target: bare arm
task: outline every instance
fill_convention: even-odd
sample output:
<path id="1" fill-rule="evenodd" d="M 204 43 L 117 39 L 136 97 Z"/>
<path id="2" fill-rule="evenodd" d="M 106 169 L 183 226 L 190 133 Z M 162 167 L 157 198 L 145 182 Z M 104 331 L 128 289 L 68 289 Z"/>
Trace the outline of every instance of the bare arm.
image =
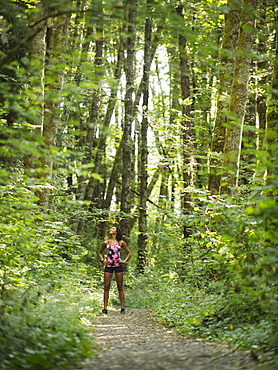
<path id="1" fill-rule="evenodd" d="M 101 247 L 99 251 L 98 250 L 98 255 L 102 263 L 103 262 L 106 260 L 103 258 L 103 251 L 106 249 L 107 245 L 107 241 L 106 241 L 104 242 L 103 242 Z"/>
<path id="2" fill-rule="evenodd" d="M 122 242 L 120 243 L 121 247 L 125 250 L 126 254 L 127 254 L 125 259 L 123 260 L 120 259 L 119 262 L 122 263 L 126 263 L 128 261 L 132 254 L 131 253 L 129 249 L 124 241 L 120 241 Z"/>

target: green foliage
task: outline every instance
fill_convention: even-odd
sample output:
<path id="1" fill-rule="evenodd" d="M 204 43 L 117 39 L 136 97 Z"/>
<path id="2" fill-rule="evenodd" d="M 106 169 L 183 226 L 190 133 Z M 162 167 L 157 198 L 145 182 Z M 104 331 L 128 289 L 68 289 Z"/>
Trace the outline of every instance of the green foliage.
<path id="1" fill-rule="evenodd" d="M 277 266 L 278 262 L 277 245 L 277 202 L 268 196 L 268 186 L 264 185 L 259 190 L 255 188 L 251 191 L 243 188 L 236 198 L 222 196 L 211 197 L 205 192 L 195 190 L 194 209 L 190 214 L 180 217 L 166 214 L 165 222 L 151 236 L 149 247 L 150 264 L 144 277 L 135 279 L 131 290 L 127 292 L 127 301 L 129 305 L 141 307 L 152 307 L 166 325 L 174 327 L 183 335 L 201 337 L 206 340 L 225 341 L 235 348 L 252 350 L 265 363 L 274 364 L 277 359 L 278 338 L 276 333 L 278 308 L 277 283 Z M 180 225 L 184 221 L 191 231 L 191 237 L 186 240 L 182 239 Z"/>
<path id="2" fill-rule="evenodd" d="M 41 14 L 38 1 L 10 1 L 0 6 L 1 56 L 9 56 L 0 73 L 0 179 L 0 234 L 0 293 L 1 297 L 0 342 L 3 369 L 65 368 L 90 354 L 91 342 L 87 330 L 101 298 L 92 289 L 102 290 L 102 271 L 94 256 L 100 245 L 99 224 L 120 219 L 120 184 L 115 185 L 113 211 L 101 210 L 114 160 L 115 150 L 121 138 L 124 115 L 125 78 L 116 77 L 118 49 L 127 42 L 122 38 L 126 33 L 124 17 L 125 8 L 114 0 L 103 3 L 103 13 L 91 8 L 92 3 L 46 0 Z M 157 37 L 159 44 L 150 76 L 151 101 L 148 117 L 150 124 L 149 134 L 150 174 L 159 167 L 159 180 L 150 195 L 151 201 L 148 207 L 148 262 L 144 276 L 136 277 L 136 229 L 132 234 L 130 245 L 133 255 L 125 276 L 127 305 L 135 307 L 153 307 L 165 324 L 178 328 L 180 333 L 212 340 L 223 339 L 237 347 L 263 351 L 268 356 L 273 357 L 277 346 L 276 319 L 278 313 L 277 270 L 278 261 L 277 206 L 277 158 L 273 155 L 277 143 L 273 140 L 270 152 L 253 149 L 255 143 L 260 146 L 257 126 L 250 124 L 244 146 L 241 176 L 248 184 L 234 190 L 234 197 L 212 196 L 206 191 L 208 173 L 207 169 L 212 126 L 216 108 L 219 61 L 218 52 L 226 6 L 219 2 L 195 1 L 185 4 L 183 20 L 174 9 L 180 2 L 155 2 L 146 8 L 146 3 L 138 2 L 136 86 L 142 73 L 143 26 L 146 15 L 152 15 L 154 41 Z M 261 87 L 271 85 L 261 76 L 269 76 L 274 34 L 271 23 L 272 11 L 269 7 L 258 38 L 267 46 L 257 60 L 265 62 L 265 66 L 254 63 L 252 94 L 266 97 L 267 91 Z M 184 103 L 192 105 L 192 129 L 194 133 L 193 169 L 195 186 L 186 188 L 181 175 L 184 170 L 181 130 L 184 119 L 180 111 Z M 189 99 L 181 101 L 180 84 L 180 67 L 177 47 L 179 35 L 185 35 L 192 91 Z M 43 45 L 43 36 L 35 42 L 41 56 L 32 55 L 28 47 L 34 40 L 20 44 L 33 31 L 33 23 L 47 17 L 47 43 Z M 116 104 L 111 122 L 106 122 L 110 93 Z M 185 191 L 192 195 L 190 208 L 184 212 L 181 200 Z M 135 189 L 140 176 L 135 156 L 132 164 Z M 96 58 L 98 40 L 104 43 L 102 60 Z M 118 303 L 117 289 L 113 283 L 110 303 Z M 183 239 L 182 229 L 185 224 L 190 232 L 190 238 Z M 135 137 L 139 137 L 138 113 L 134 108 L 136 118 Z M 259 106 L 259 99 L 251 96 L 250 106 Z M 269 104 L 269 112 L 275 113 L 275 100 Z M 96 29 L 102 25 L 104 33 L 103 41 Z M 51 33 L 55 34 L 55 45 L 51 46 Z M 139 146 L 139 139 L 134 144 L 134 154 Z M 137 198 L 133 193 L 132 200 L 137 207 Z M 120 162 L 116 178 L 120 181 Z M 158 31 L 162 23 L 163 37 Z M 56 12 L 66 13 L 54 18 Z M 42 121 L 46 132 L 41 133 Z M 86 191 L 79 190 L 89 183 Z M 265 169 L 269 174 L 265 183 Z M 48 202 L 41 202 L 44 195 Z"/>
<path id="3" fill-rule="evenodd" d="M 51 208 L 52 212 L 46 213 L 38 204 L 37 190 L 45 189 L 42 181 L 40 187 L 36 186 L 37 177 L 27 176 L 20 167 L 21 159 L 15 156 L 16 160 L 6 161 L 1 170 L 3 183 L 0 192 L 1 213 L 0 220 L 1 239 L 0 278 L 1 283 L 0 326 L 1 369 L 64 369 L 79 365 L 81 361 L 91 356 L 94 343 L 90 333 L 92 329 L 91 321 L 100 309 L 99 301 L 103 298 L 93 290 L 94 283 L 87 273 L 87 266 L 80 262 L 87 251 L 81 244 L 81 239 L 72 229 L 68 220 L 71 220 L 70 203 L 70 195 L 65 194 L 61 197 L 54 186 L 49 188 L 56 196 L 56 203 Z M 4 141 L 1 154 L 6 156 L 9 152 L 7 149 L 11 142 Z M 31 148 L 32 142 L 25 141 L 26 154 Z M 18 152 L 22 156 L 23 141 Z"/>
<path id="4" fill-rule="evenodd" d="M 65 280 L 62 288 L 53 290 L 42 287 L 39 291 L 34 289 L 13 295 L 4 301 L 1 306 L 0 346 L 1 358 L 0 369 L 67 369 L 80 364 L 82 360 L 92 355 L 92 350 L 95 345 L 90 333 L 92 328 L 91 321 L 99 310 L 99 298 L 89 286 L 85 287 L 75 285 L 73 281 L 67 286 Z"/>
<path id="5" fill-rule="evenodd" d="M 227 293 L 215 294 L 193 289 L 189 292 L 178 287 L 167 293 L 167 302 L 163 297 L 156 306 L 156 310 L 158 315 L 166 325 L 176 328 L 178 332 L 184 335 L 204 338 L 206 340 L 210 340 L 229 343 L 235 348 L 253 350 L 261 359 L 268 360 L 272 360 L 277 355 L 276 351 L 278 338 L 276 332 L 277 322 L 275 318 L 267 315 L 260 310 L 260 305 L 256 298 L 242 294 L 231 294 Z"/>
<path id="6" fill-rule="evenodd" d="M 225 342 L 238 349 L 251 350 L 265 363 L 274 363 L 277 359 L 277 315 L 272 315 L 264 311 L 259 299 L 246 291 L 237 293 L 231 292 L 220 283 L 212 285 L 209 290 L 197 288 L 189 284 L 178 282 L 175 276 L 159 274 L 156 270 L 152 270 L 143 276 L 133 280 L 132 289 L 128 290 L 126 296 L 127 304 L 132 307 L 153 308 L 156 312 L 157 316 L 165 325 L 175 329 L 180 335 L 203 338 L 210 341 Z"/>
<path id="7" fill-rule="evenodd" d="M 142 308 L 149 308 L 154 307 L 157 296 L 163 289 L 162 279 L 157 278 L 154 271 L 149 271 L 144 274 L 138 277 L 133 275 L 132 279 L 130 282 L 130 286 L 127 290 L 125 299 L 127 307 Z"/>

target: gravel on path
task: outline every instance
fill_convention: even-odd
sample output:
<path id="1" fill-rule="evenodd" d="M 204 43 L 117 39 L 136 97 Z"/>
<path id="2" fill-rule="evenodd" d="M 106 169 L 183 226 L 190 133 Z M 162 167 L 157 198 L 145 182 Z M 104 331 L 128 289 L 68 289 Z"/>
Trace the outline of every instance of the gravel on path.
<path id="1" fill-rule="evenodd" d="M 180 370 L 236 370 L 255 369 L 256 363 L 252 358 L 249 352 L 234 351 L 226 345 L 206 342 L 199 340 L 186 338 L 178 335 L 164 327 L 160 324 L 151 310 L 147 309 L 135 309 L 131 308 L 127 309 L 125 315 L 121 314 L 119 309 L 114 308 L 109 310 L 107 315 L 103 314 L 97 316 L 94 325 L 95 329 L 92 334 L 95 338 L 98 345 L 98 351 L 94 354 L 94 358 L 82 370 Z"/>

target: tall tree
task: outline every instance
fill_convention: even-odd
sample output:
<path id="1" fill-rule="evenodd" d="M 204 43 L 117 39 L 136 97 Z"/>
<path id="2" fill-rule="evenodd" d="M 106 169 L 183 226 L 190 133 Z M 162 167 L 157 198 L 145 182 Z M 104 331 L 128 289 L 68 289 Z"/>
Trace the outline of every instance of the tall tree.
<path id="1" fill-rule="evenodd" d="M 85 154 L 83 162 L 86 166 L 92 161 L 96 144 L 96 136 L 98 119 L 101 100 L 101 92 L 102 88 L 101 83 L 101 78 L 104 72 L 103 65 L 103 46 L 104 42 L 103 35 L 103 8 L 102 1 L 100 0 L 93 4 L 91 11 L 92 21 L 95 21 L 93 33 L 91 36 L 95 42 L 94 78 L 95 89 L 92 94 L 92 96 L 90 108 L 86 126 L 86 141 Z M 89 180 L 87 175 L 80 176 L 79 183 L 79 198 L 90 201 L 92 194 L 92 186 L 93 178 L 91 177 L 89 171 Z M 91 27 L 88 28 L 91 32 Z"/>
<path id="2" fill-rule="evenodd" d="M 264 144 L 265 147 L 268 152 L 269 158 L 267 169 L 268 183 L 272 183 L 277 175 L 277 168 L 275 162 L 277 162 L 277 148 L 278 126 L 278 34 L 278 10 L 276 9 L 275 17 L 276 43 L 275 54 L 273 62 L 273 70 L 271 86 L 271 95 L 268 104 L 267 118 L 266 125 Z"/>
<path id="3" fill-rule="evenodd" d="M 31 126 L 38 134 L 38 135 L 42 135 L 43 130 L 44 110 L 44 100 L 45 70 L 46 44 L 46 32 L 47 28 L 46 21 L 40 21 L 47 16 L 47 8 L 40 2 L 39 2 L 35 11 L 28 13 L 29 21 L 35 31 L 39 30 L 38 34 L 30 40 L 28 47 L 29 47 L 29 58 L 31 66 L 36 61 L 38 61 L 37 65 L 38 67 L 36 79 L 32 78 L 28 80 L 32 88 L 36 93 L 37 104 L 38 104 L 40 108 L 40 112 L 36 115 L 29 119 Z M 38 166 L 35 156 L 28 154 L 24 156 L 24 164 L 25 172 Z"/>
<path id="4" fill-rule="evenodd" d="M 268 62 L 266 57 L 263 57 L 267 52 L 268 47 L 269 31 L 267 24 L 268 11 L 267 0 L 263 0 L 259 3 L 260 7 L 260 16 L 256 23 L 256 28 L 258 29 L 258 33 L 257 52 L 261 56 L 260 60 L 256 61 L 256 73 L 259 77 L 256 81 L 256 108 L 258 116 L 257 128 L 259 129 L 257 135 L 257 149 L 261 149 L 263 141 L 263 133 L 265 129 L 266 125 L 266 108 L 267 110 L 266 100 L 267 96 L 266 87 L 270 78 L 269 74 L 267 73 L 268 67 Z"/>
<path id="5" fill-rule="evenodd" d="M 183 33 L 179 33 L 178 38 L 179 51 L 180 69 L 181 99 L 182 100 L 181 107 L 182 111 L 181 130 L 182 152 L 182 168 L 183 186 L 184 188 L 182 198 L 182 206 L 184 214 L 188 214 L 190 212 L 192 199 L 191 198 L 191 193 L 189 189 L 190 185 L 193 185 L 193 151 L 194 147 L 193 140 L 194 140 L 191 113 L 191 106 L 189 100 L 191 95 L 190 90 L 190 77 L 188 56 L 186 51 L 187 41 Z M 184 9 L 183 5 L 179 5 L 176 9 L 178 15 L 183 19 L 183 15 Z M 190 233 L 189 228 L 185 223 L 183 233 L 185 238 L 189 237 Z"/>
<path id="6" fill-rule="evenodd" d="M 43 159 L 41 164 L 43 169 L 42 175 L 48 182 L 52 182 L 53 174 L 53 159 L 51 155 L 51 147 L 55 147 L 57 144 L 57 119 L 59 115 L 61 101 L 62 99 L 61 94 L 57 93 L 62 89 L 64 69 L 56 66 L 63 60 L 60 55 L 62 46 L 65 48 L 66 35 L 68 31 L 68 21 L 69 19 L 67 15 L 62 14 L 62 15 L 52 18 L 46 33 L 46 56 L 45 77 L 46 81 L 44 85 L 45 88 L 44 97 L 43 129 L 42 132 L 45 144 L 45 148 L 49 154 Z M 40 204 L 47 208 L 49 200 L 49 189 L 46 185 L 43 191 L 40 193 Z M 57 94 L 58 99 L 54 100 L 52 97 L 53 93 Z"/>
<path id="7" fill-rule="evenodd" d="M 135 34 L 136 22 L 136 14 L 137 0 L 131 0 L 126 2 L 125 4 L 127 11 L 127 24 L 128 22 L 126 45 L 126 56 L 125 67 L 126 83 L 125 104 L 124 102 L 125 110 L 123 136 L 123 158 L 122 179 L 121 202 L 121 212 L 123 212 L 123 216 L 120 223 L 123 233 L 127 239 L 129 238 L 130 230 L 130 204 L 131 188 L 130 190 L 132 171 L 132 124 L 134 119 L 133 114 L 133 104 L 134 82 L 135 43 L 136 36 Z"/>
<path id="8" fill-rule="evenodd" d="M 144 55 L 143 78 L 143 100 L 142 107 L 143 117 L 141 125 L 141 133 L 139 153 L 139 176 L 140 182 L 139 215 L 139 223 L 138 230 L 139 228 L 138 243 L 138 258 L 137 267 L 139 272 L 143 272 L 146 261 L 147 226 L 147 193 L 148 181 L 147 167 L 148 161 L 148 142 L 147 138 L 148 128 L 148 117 L 149 95 L 149 79 L 151 64 L 151 49 L 152 27 L 152 20 L 148 15 L 145 22 L 145 34 Z M 150 5 L 153 0 L 147 0 L 147 11 L 150 11 Z"/>
<path id="9" fill-rule="evenodd" d="M 91 197 L 87 198 L 92 200 L 92 205 L 96 205 L 98 208 L 102 208 L 104 203 L 105 193 L 105 185 L 104 181 L 105 175 L 105 170 L 103 165 L 102 167 L 102 162 L 105 158 L 108 133 L 108 129 L 109 129 L 117 100 L 116 99 L 118 91 L 120 79 L 122 75 L 122 71 L 124 59 L 124 43 L 122 34 L 123 34 L 125 28 L 124 27 L 120 29 L 120 39 L 118 48 L 116 65 L 114 73 L 114 79 L 111 88 L 109 99 L 106 105 L 106 112 L 103 119 L 103 124 L 100 125 L 99 134 L 99 138 L 96 139 L 96 145 L 95 152 L 93 160 L 94 166 L 92 170 L 93 174 L 99 174 L 102 178 L 102 182 L 103 186 L 100 187 L 100 179 L 97 177 L 92 177 L 89 181 L 88 188 L 90 189 Z"/>
<path id="10" fill-rule="evenodd" d="M 238 181 L 240 161 L 240 157 L 243 127 L 245 115 L 245 110 L 248 97 L 248 86 L 252 56 L 251 56 L 254 37 L 255 14 L 257 6 L 257 0 L 245 0 L 243 3 L 243 7 L 241 15 L 241 24 L 236 56 L 235 64 L 229 109 L 229 114 L 230 116 L 227 122 L 227 126 L 225 138 L 223 164 L 224 169 L 223 184 L 221 187 L 221 192 L 231 193 L 232 189 L 238 185 Z"/>
<path id="11" fill-rule="evenodd" d="M 240 19 L 242 0 L 227 0 L 227 13 L 225 13 L 225 23 L 221 48 L 220 51 L 220 66 L 218 95 L 217 106 L 217 112 L 213 131 L 211 148 L 212 156 L 210 160 L 210 165 L 209 182 L 208 187 L 211 194 L 218 194 L 220 190 L 220 182 L 221 176 L 216 173 L 221 172 L 220 166 L 222 161 L 217 156 L 221 155 L 224 151 L 225 135 L 228 117 L 229 99 L 232 83 L 232 79 L 235 61 L 235 52 L 237 44 L 240 25 Z"/>

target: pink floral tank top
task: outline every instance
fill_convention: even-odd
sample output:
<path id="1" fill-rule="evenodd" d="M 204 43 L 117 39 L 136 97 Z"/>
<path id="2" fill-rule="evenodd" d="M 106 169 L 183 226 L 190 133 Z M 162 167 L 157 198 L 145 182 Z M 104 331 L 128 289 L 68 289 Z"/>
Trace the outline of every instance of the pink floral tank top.
<path id="1" fill-rule="evenodd" d="M 115 245 L 110 245 L 108 242 L 107 247 L 107 258 L 108 264 L 105 266 L 110 267 L 118 267 L 122 265 L 117 261 L 120 259 L 120 253 L 121 247 L 119 243 Z"/>

